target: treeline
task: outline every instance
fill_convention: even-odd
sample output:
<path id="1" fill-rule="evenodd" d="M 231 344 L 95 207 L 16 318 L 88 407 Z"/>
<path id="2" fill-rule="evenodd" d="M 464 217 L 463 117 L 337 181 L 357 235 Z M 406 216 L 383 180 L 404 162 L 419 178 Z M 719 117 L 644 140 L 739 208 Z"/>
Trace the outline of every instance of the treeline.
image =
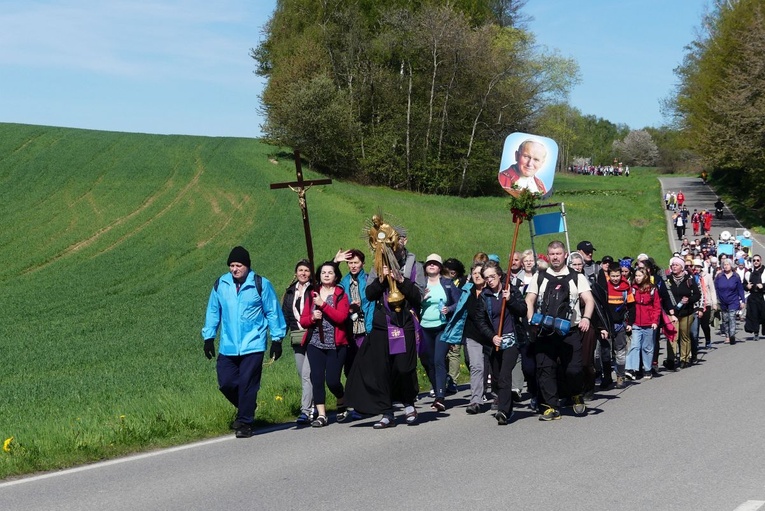
<path id="1" fill-rule="evenodd" d="M 421 192 L 467 195 L 491 193 L 498 189 L 496 178 L 504 138 L 512 132 L 524 131 L 548 135 L 565 144 L 567 140 L 557 135 L 576 130 L 564 100 L 579 76 L 576 62 L 535 47 L 533 35 L 524 28 L 523 0 L 455 0 L 450 2 L 406 0 L 279 0 L 262 42 L 252 53 L 259 74 L 269 78 L 261 99 L 266 120 L 263 131 L 271 141 L 300 149 L 313 167 L 330 175 Z"/>
<path id="2" fill-rule="evenodd" d="M 675 95 L 666 104 L 675 116 L 680 139 L 685 147 L 701 156 L 703 165 L 711 172 L 712 179 L 728 190 L 747 208 L 763 211 L 764 205 L 762 198 L 765 192 L 765 4 L 760 0 L 716 0 L 710 11 L 703 19 L 699 36 L 689 47 L 683 62 L 676 71 L 680 82 Z"/>

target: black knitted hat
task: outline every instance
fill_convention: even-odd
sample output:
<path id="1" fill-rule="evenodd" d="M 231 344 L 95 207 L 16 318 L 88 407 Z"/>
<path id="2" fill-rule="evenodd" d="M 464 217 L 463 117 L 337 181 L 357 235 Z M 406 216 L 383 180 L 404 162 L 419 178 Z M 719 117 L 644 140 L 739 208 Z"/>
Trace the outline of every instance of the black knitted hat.
<path id="1" fill-rule="evenodd" d="M 227 266 L 234 262 L 237 262 L 242 264 L 249 268 L 251 267 L 251 261 L 249 253 L 246 249 L 241 246 L 237 246 L 232 249 L 228 257 Z"/>

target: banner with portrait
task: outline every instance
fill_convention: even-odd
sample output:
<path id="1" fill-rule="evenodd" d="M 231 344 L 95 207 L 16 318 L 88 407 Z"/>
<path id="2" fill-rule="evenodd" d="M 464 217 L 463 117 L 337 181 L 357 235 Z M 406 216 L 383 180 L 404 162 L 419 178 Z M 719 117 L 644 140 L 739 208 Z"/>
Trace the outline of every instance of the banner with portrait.
<path id="1" fill-rule="evenodd" d="M 540 193 L 545 199 L 552 194 L 554 175 L 557 163 L 558 149 L 557 143 L 552 139 L 520 132 L 516 132 L 506 138 L 503 149 L 498 176 L 499 183 L 507 193 L 516 196 L 524 187 L 532 192 Z"/>

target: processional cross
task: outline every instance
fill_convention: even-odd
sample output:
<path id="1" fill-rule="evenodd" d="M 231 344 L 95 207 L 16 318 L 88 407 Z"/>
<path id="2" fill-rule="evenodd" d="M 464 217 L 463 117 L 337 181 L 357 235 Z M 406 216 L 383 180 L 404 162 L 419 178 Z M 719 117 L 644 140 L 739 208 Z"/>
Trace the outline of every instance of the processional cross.
<path id="1" fill-rule="evenodd" d="M 332 179 L 304 180 L 303 176 L 299 151 L 295 149 L 294 154 L 297 180 L 293 182 L 274 183 L 270 185 L 270 189 L 277 189 L 288 188 L 297 193 L 299 204 L 302 214 L 306 245 L 308 259 L 311 265 L 310 270 L 313 277 L 315 265 L 309 218 L 306 197 L 306 191 L 314 185 L 325 185 L 332 184 Z"/>

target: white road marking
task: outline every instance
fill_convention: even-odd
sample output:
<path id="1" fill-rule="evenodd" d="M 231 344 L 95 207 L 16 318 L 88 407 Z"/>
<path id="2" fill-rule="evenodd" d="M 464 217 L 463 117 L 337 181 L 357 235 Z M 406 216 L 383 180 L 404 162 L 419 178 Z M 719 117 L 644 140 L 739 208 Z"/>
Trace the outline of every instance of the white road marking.
<path id="1" fill-rule="evenodd" d="M 764 504 L 765 506 L 765 501 L 755 500 L 750 500 L 743 503 L 737 507 L 734 511 L 756 511 L 760 509 Z"/>
<path id="2" fill-rule="evenodd" d="M 218 443 L 235 439 L 234 435 L 233 435 L 197 442 L 191 444 L 174 447 L 141 454 L 133 455 L 122 458 L 100 462 L 92 464 L 54 472 L 46 473 L 35 476 L 0 483 L 0 489 L 7 487 L 65 475 L 104 467 L 133 461 L 157 456 L 165 454 Z"/>

